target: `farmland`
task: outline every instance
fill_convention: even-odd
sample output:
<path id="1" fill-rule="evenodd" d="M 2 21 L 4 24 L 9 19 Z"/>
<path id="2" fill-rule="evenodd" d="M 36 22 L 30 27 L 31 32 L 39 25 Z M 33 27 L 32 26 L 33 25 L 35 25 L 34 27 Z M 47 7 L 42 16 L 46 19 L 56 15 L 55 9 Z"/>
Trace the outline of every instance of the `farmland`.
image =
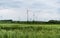
<path id="1" fill-rule="evenodd" d="M 60 24 L 11 24 L 7 23 L 9 24 L 0 24 L 0 38 L 60 38 Z"/>

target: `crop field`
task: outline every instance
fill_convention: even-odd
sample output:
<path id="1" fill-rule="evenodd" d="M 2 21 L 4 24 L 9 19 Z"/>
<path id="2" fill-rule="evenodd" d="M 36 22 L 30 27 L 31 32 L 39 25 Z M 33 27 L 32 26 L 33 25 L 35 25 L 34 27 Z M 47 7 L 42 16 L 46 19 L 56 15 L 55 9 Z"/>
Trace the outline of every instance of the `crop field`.
<path id="1" fill-rule="evenodd" d="M 60 38 L 60 24 L 0 24 L 0 38 Z"/>

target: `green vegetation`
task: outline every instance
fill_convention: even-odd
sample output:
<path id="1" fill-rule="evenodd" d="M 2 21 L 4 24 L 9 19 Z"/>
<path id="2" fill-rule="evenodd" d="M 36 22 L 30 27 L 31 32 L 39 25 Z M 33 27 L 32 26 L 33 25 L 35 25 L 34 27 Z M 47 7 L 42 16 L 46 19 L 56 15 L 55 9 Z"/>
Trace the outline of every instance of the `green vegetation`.
<path id="1" fill-rule="evenodd" d="M 0 38 L 60 38 L 60 24 L 0 24 Z"/>
<path id="2" fill-rule="evenodd" d="M 8 23 L 6 24 L 10 23 L 14 23 L 23 24 L 60 24 L 60 20 L 50 20 L 46 22 L 47 21 L 19 21 L 7 20 L 0 20 L 0 24 Z"/>

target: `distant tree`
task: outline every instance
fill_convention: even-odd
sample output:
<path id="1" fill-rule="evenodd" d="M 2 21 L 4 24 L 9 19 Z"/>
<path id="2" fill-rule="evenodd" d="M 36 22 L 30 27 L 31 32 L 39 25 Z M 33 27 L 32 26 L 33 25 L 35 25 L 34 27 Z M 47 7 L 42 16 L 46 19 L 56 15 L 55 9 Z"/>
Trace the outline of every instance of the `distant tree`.
<path id="1" fill-rule="evenodd" d="M 54 20 L 50 20 L 47 22 L 51 23 L 60 24 L 60 21 Z"/>

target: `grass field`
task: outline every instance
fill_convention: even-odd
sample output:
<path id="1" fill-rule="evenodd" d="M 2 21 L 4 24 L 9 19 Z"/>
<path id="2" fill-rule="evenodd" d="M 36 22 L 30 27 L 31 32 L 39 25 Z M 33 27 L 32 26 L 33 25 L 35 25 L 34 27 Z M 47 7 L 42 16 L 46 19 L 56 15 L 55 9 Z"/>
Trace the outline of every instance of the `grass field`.
<path id="1" fill-rule="evenodd" d="M 0 38 L 60 38 L 60 24 L 0 24 Z"/>

